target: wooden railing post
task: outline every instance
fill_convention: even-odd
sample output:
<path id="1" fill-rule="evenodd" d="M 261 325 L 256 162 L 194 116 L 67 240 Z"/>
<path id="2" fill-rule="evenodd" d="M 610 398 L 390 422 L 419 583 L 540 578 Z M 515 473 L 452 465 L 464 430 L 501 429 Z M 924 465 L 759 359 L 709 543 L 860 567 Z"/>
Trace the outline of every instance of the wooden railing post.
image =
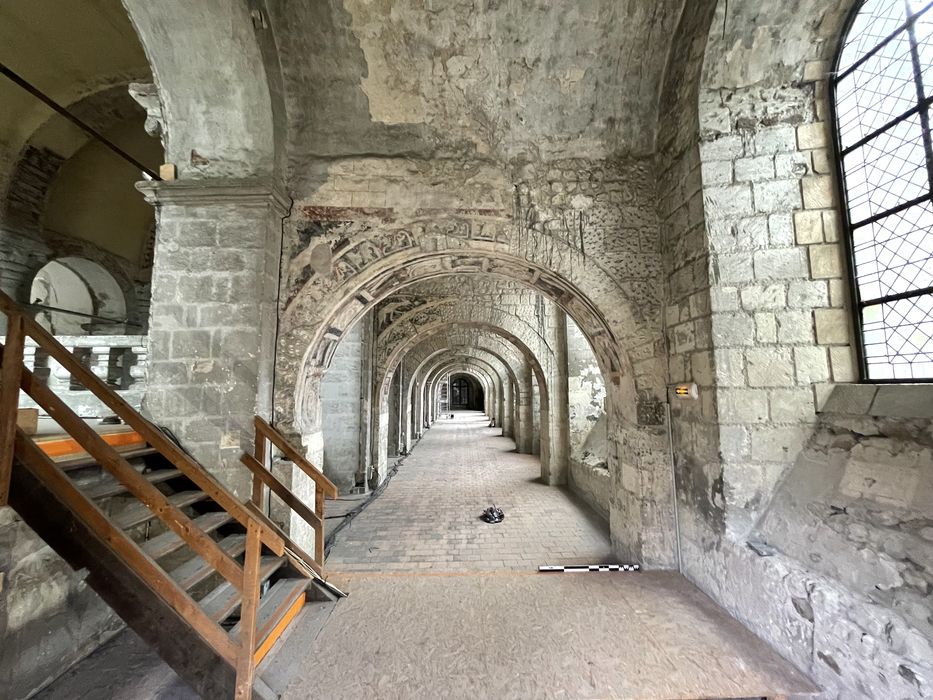
<path id="1" fill-rule="evenodd" d="M 22 315 L 18 313 L 8 313 L 7 318 L 7 334 L 2 353 L 2 368 L 0 368 L 0 506 L 8 505 L 10 482 L 15 448 L 16 426 L 23 364 L 24 344 L 24 327 Z"/>
<path id="2" fill-rule="evenodd" d="M 254 454 L 256 461 L 265 468 L 269 466 L 267 463 L 267 438 L 261 431 L 257 422 L 255 429 Z M 253 479 L 251 500 L 256 507 L 265 512 L 263 501 L 264 491 L 264 484 L 261 478 L 254 474 Z"/>
<path id="3" fill-rule="evenodd" d="M 315 551 L 314 556 L 315 560 L 323 571 L 324 561 L 324 546 L 325 534 L 324 523 L 325 493 L 323 487 L 319 484 L 315 484 L 315 513 L 319 519 L 320 525 L 315 531 Z"/>
<path id="4" fill-rule="evenodd" d="M 261 557 L 261 532 L 258 522 L 251 519 L 247 526 L 247 537 L 245 555 L 240 623 L 241 633 L 241 645 L 238 653 L 236 675 L 235 700 L 251 700 L 255 672 L 256 624 L 260 593 L 259 584 Z"/>

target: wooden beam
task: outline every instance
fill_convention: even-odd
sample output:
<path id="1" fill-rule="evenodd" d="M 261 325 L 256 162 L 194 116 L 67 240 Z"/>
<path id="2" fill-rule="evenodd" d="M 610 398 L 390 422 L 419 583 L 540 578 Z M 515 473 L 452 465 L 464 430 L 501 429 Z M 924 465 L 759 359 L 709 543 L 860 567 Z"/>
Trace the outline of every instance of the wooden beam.
<path id="1" fill-rule="evenodd" d="M 223 551 L 212 538 L 203 532 L 154 485 L 132 467 L 126 460 L 86 423 L 71 410 L 57 395 L 41 382 L 35 381 L 32 373 L 23 368 L 21 384 L 26 393 L 31 397 L 104 468 L 109 472 L 166 525 L 215 568 L 222 576 L 235 585 L 241 585 L 242 571 L 238 563 Z"/>
<path id="2" fill-rule="evenodd" d="M 252 455 L 245 454 L 241 456 L 241 461 L 270 488 L 270 490 L 317 531 L 319 529 L 323 532 L 323 520 L 318 516 L 269 471 L 264 468 Z"/>
<path id="3" fill-rule="evenodd" d="M 213 500 L 245 526 L 251 519 L 250 511 L 212 475 L 139 413 L 91 371 L 76 360 L 73 354 L 37 323 L 31 319 L 23 317 L 25 335 L 34 339 L 49 355 L 55 359 L 92 393 L 172 463 L 174 467 L 180 470 Z M 10 316 L 18 314 L 18 307 L 8 295 L 0 292 L 0 310 Z M 263 524 L 261 531 L 264 543 L 271 548 L 273 543 L 281 539 Z"/>
<path id="4" fill-rule="evenodd" d="M 182 589 L 122 531 L 116 528 L 102 511 L 79 490 L 73 483 L 35 444 L 18 430 L 16 440 L 16 455 L 53 495 L 83 524 L 92 531 L 130 568 L 144 580 L 153 593 L 163 600 L 188 621 L 191 626 L 233 667 L 236 663 L 237 649 L 220 626 L 209 619 L 194 600 Z"/>
<path id="5" fill-rule="evenodd" d="M 256 521 L 250 521 L 247 527 L 247 537 L 240 622 L 240 647 L 238 651 L 235 700 L 250 700 L 254 683 L 256 639 L 256 624 L 260 593 L 259 582 L 261 559 L 261 541 L 259 525 Z"/>
<path id="6" fill-rule="evenodd" d="M 19 403 L 20 378 L 23 367 L 24 337 L 24 328 L 21 315 L 17 313 L 8 314 L 8 322 L 6 342 L 2 347 L 2 367 L 0 367 L 0 507 L 7 505 L 9 498 L 10 481 L 14 454 L 14 445 L 17 428 L 17 411 Z"/>
<path id="7" fill-rule="evenodd" d="M 321 471 L 316 468 L 284 438 L 280 432 L 260 417 L 256 415 L 255 422 L 257 433 L 262 432 L 277 447 L 281 450 L 284 455 L 302 469 L 315 483 L 318 488 L 322 489 L 325 495 L 331 498 L 336 498 L 338 494 L 337 488 Z"/>

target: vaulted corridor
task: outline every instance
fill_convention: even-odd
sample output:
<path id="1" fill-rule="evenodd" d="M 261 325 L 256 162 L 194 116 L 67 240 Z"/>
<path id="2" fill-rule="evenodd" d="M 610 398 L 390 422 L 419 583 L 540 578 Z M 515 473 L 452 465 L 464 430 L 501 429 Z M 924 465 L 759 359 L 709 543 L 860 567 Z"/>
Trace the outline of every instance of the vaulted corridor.
<path id="1" fill-rule="evenodd" d="M 460 411 L 439 420 L 405 460 L 382 494 L 338 533 L 326 563 L 330 571 L 405 571 L 534 570 L 541 564 L 598 563 L 611 560 L 608 525 L 568 490 L 541 484 L 539 459 L 531 455 L 517 454 L 513 440 L 501 436 L 501 429 L 489 427 L 489 419 L 479 411 Z M 478 518 L 484 509 L 494 504 L 505 512 L 505 521 L 491 526 Z"/>
<path id="2" fill-rule="evenodd" d="M 374 698 L 695 698 L 808 696 L 823 700 L 933 699 L 933 0 L 244 0 L 7 1 L 0 6 L 0 700 Z M 601 563 L 639 571 L 541 572 L 539 568 Z M 505 512 L 501 523 L 480 519 L 493 505 Z"/>

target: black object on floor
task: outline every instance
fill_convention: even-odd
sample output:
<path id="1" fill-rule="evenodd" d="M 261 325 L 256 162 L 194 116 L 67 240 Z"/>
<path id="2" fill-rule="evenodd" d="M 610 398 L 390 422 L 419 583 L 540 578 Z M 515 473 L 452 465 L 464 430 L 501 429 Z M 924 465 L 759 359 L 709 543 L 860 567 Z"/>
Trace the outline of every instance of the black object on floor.
<path id="1" fill-rule="evenodd" d="M 504 512 L 494 505 L 486 509 L 480 517 L 484 521 L 491 524 L 501 523 L 504 518 Z"/>

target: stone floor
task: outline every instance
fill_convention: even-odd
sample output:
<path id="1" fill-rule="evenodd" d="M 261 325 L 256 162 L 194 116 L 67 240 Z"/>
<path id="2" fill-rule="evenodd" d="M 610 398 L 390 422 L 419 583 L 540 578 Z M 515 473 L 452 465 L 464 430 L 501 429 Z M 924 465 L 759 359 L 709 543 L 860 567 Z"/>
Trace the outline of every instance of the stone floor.
<path id="1" fill-rule="evenodd" d="M 537 457 L 515 453 L 513 441 L 500 435 L 500 428 L 488 428 L 488 419 L 479 412 L 465 412 L 438 421 L 404 461 L 384 492 L 339 532 L 326 563 L 331 572 L 372 571 L 450 571 L 505 570 L 535 571 L 539 564 L 596 563 L 611 560 L 608 525 L 567 489 L 544 485 L 538 480 L 541 465 Z M 505 512 L 505 521 L 491 526 L 478 518 L 484 510 L 494 503 Z"/>
<path id="2" fill-rule="evenodd" d="M 285 700 L 397 698 L 636 698 L 641 699 L 803 697 L 816 691 L 807 679 L 676 572 L 537 574 L 539 563 L 595 562 L 610 559 L 607 526 L 567 491 L 538 483 L 538 459 L 514 453 L 512 441 L 497 436 L 480 415 L 464 413 L 431 428 L 383 491 L 338 534 L 328 562 L 329 577 L 350 594 L 337 604 L 305 609 L 264 663 L 262 676 Z M 177 676 L 127 631 L 54 684 L 41 698 L 113 698 L 117 700 L 186 700 L 193 697 Z M 505 522 L 491 526 L 477 519 L 483 509 L 494 502 L 506 512 Z"/>
<path id="3" fill-rule="evenodd" d="M 715 698 L 803 697 L 816 689 L 802 675 L 676 572 L 558 574 L 495 572 L 359 573 L 346 575 L 350 596 L 339 603 L 316 639 L 307 647 L 286 646 L 281 653 L 292 658 L 295 675 L 282 694 L 282 700 L 455 699 L 617 699 L 660 700 Z"/>

